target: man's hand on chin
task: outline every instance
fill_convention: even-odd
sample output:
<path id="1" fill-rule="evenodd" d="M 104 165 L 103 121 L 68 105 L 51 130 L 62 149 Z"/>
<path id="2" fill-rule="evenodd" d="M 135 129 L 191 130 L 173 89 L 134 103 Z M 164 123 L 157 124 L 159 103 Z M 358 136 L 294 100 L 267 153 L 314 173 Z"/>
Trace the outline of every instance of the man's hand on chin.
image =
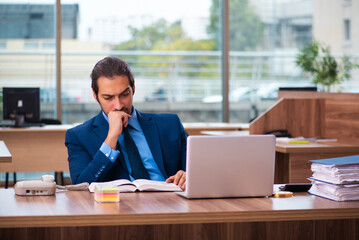
<path id="1" fill-rule="evenodd" d="M 171 176 L 167 179 L 166 180 L 167 183 L 173 183 L 177 185 L 183 190 L 185 190 L 186 184 L 186 172 L 179 170 L 175 175 Z"/>

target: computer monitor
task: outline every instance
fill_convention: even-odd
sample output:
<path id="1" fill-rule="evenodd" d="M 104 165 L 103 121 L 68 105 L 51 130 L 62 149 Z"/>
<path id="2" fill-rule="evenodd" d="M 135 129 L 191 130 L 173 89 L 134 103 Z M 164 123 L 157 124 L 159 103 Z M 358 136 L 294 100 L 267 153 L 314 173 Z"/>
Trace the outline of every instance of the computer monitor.
<path id="1" fill-rule="evenodd" d="M 313 86 L 310 86 L 306 87 L 279 87 L 279 91 L 317 91 L 317 87 Z"/>
<path id="2" fill-rule="evenodd" d="M 15 124 L 14 127 L 23 127 L 25 122 L 30 123 L 40 122 L 40 88 L 21 88 L 3 87 L 3 120 L 15 120 Z"/>

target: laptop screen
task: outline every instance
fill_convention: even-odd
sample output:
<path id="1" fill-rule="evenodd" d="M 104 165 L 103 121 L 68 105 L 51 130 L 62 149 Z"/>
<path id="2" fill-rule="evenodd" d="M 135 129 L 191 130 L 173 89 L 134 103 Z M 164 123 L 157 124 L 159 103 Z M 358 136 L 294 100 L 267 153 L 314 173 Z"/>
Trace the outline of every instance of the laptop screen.
<path id="1" fill-rule="evenodd" d="M 190 198 L 230 197 L 243 197 L 266 196 L 272 195 L 274 178 L 275 150 L 275 136 L 271 135 L 250 135 L 248 136 L 189 136 L 187 140 L 187 161 L 186 190 L 183 194 Z"/>

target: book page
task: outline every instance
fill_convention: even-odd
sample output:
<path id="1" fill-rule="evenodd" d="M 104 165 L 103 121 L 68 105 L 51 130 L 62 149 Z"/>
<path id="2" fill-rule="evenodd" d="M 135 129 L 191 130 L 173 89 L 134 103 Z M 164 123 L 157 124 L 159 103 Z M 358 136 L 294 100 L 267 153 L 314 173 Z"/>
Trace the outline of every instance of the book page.
<path id="1" fill-rule="evenodd" d="M 122 189 L 122 191 L 135 191 L 136 188 L 134 184 L 130 181 L 126 179 L 121 179 L 112 181 L 104 182 L 92 182 L 89 186 L 89 190 L 90 192 L 94 192 L 96 186 L 101 187 L 115 187 L 124 186 L 120 189 Z M 133 189 L 135 190 L 132 190 Z"/>
<path id="2" fill-rule="evenodd" d="M 172 183 L 168 183 L 160 181 L 149 180 L 145 179 L 138 179 L 133 182 L 130 181 L 126 179 L 118 179 L 120 180 L 116 180 L 107 182 L 94 182 L 90 184 L 89 189 L 90 192 L 94 192 L 96 186 L 101 187 L 116 187 L 118 188 L 120 192 L 135 192 L 136 190 L 143 191 L 182 191 L 182 189 L 176 185 Z"/>
<path id="3" fill-rule="evenodd" d="M 182 191 L 182 189 L 178 186 L 172 183 L 168 183 L 160 181 L 149 180 L 143 179 L 138 179 L 133 182 L 140 191 Z"/>

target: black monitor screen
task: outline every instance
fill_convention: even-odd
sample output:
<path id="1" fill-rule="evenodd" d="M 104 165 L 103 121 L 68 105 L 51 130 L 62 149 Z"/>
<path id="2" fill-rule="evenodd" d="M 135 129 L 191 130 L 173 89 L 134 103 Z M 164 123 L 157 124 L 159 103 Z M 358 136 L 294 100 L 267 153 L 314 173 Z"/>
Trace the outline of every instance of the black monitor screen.
<path id="1" fill-rule="evenodd" d="M 30 123 L 33 122 L 39 122 L 40 118 L 40 88 L 13 88 L 3 87 L 3 118 L 10 120 L 15 120 L 15 127 L 21 127 L 25 121 Z"/>
<path id="2" fill-rule="evenodd" d="M 279 91 L 317 91 L 317 87 L 313 87 L 311 86 L 309 87 L 281 87 L 280 86 Z"/>

